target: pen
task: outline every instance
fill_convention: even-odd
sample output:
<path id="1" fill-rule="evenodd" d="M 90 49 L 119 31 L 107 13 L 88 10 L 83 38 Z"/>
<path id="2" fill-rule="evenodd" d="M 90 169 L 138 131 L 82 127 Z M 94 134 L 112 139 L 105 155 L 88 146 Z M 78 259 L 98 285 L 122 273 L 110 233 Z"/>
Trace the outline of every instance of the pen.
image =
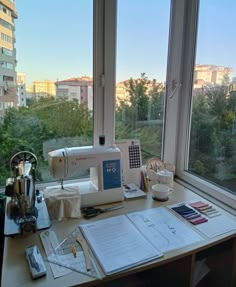
<path id="1" fill-rule="evenodd" d="M 124 191 L 128 193 L 131 192 L 137 192 L 137 189 L 131 189 L 130 190 L 126 190 Z"/>

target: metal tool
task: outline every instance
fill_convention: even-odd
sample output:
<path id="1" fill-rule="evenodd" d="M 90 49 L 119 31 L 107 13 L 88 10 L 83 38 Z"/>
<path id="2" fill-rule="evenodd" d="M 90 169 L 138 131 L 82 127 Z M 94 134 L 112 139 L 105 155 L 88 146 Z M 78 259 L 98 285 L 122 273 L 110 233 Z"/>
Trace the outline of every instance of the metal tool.
<path id="1" fill-rule="evenodd" d="M 122 206 L 113 206 L 115 207 L 107 208 L 103 208 L 105 209 L 93 207 L 86 207 L 81 209 L 82 213 L 83 213 L 84 217 L 88 219 L 96 216 L 103 213 L 115 210 L 122 208 L 124 207 Z"/>

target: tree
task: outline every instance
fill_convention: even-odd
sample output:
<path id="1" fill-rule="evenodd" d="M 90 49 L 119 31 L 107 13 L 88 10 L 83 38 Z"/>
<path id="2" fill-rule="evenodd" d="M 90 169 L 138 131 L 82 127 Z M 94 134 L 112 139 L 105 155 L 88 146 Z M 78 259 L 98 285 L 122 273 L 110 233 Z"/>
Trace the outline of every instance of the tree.
<path id="1" fill-rule="evenodd" d="M 48 164 L 43 155 L 43 144 L 46 140 L 58 138 L 59 139 L 69 137 L 86 137 L 92 141 L 92 117 L 90 111 L 84 105 L 80 105 L 77 101 L 71 101 L 71 102 L 61 99 L 50 98 L 41 98 L 37 101 L 32 101 L 30 108 L 20 107 L 18 109 L 10 108 L 6 111 L 3 121 L 0 125 L 0 144 L 1 148 L 0 153 L 0 184 L 5 184 L 6 178 L 10 176 L 10 166 L 9 168 L 10 159 L 16 152 L 26 150 L 34 153 L 38 158 L 40 167 L 37 176 L 40 181 L 43 175 L 39 172 L 48 169 Z"/>
<path id="2" fill-rule="evenodd" d="M 135 138 L 140 139 L 142 149 L 143 153 L 143 157 L 147 159 L 153 156 L 160 156 L 161 152 L 162 138 L 163 112 L 163 108 L 165 89 L 164 85 L 161 83 L 157 83 L 156 79 L 149 80 L 145 73 L 142 73 L 140 78 L 136 79 L 131 78 L 125 85 L 127 95 L 127 99 L 120 102 L 120 104 L 117 108 L 116 113 L 116 139 Z"/>
<path id="3" fill-rule="evenodd" d="M 229 93 L 227 85 L 222 85 L 215 87 L 207 87 L 194 96 L 193 97 L 191 128 L 191 136 L 189 156 L 189 170 L 197 174 L 214 181 L 224 186 L 228 186 L 228 181 L 236 178 L 236 164 L 236 136 L 233 132 L 235 105 L 235 92 Z"/>

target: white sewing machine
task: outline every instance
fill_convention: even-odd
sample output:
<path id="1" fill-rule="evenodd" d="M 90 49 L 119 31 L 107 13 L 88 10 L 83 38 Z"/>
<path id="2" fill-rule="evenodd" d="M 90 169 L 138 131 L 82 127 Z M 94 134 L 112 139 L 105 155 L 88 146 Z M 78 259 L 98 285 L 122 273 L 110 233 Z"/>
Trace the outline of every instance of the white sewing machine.
<path id="1" fill-rule="evenodd" d="M 120 154 L 120 150 L 114 146 L 110 147 L 94 147 L 88 146 L 84 147 L 65 148 L 52 151 L 48 153 L 48 159 L 50 171 L 53 177 L 62 181 L 66 178 L 73 176 L 76 170 L 81 169 L 86 169 L 90 168 L 90 180 L 84 181 L 80 180 L 72 186 L 78 187 L 81 195 L 81 207 L 91 206 L 113 202 L 120 201 L 124 199 L 121 177 Z M 63 189 L 63 183 L 61 187 Z"/>

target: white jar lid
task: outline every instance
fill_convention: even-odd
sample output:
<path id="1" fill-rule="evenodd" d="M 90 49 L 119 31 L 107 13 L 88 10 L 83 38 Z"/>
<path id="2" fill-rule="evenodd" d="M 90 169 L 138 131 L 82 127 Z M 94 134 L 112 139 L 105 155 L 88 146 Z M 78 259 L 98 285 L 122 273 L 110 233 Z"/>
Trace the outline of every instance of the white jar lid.
<path id="1" fill-rule="evenodd" d="M 173 173 L 165 169 L 163 170 L 162 170 L 158 172 L 157 171 L 157 175 L 161 176 L 165 176 L 168 177 L 173 176 Z"/>

